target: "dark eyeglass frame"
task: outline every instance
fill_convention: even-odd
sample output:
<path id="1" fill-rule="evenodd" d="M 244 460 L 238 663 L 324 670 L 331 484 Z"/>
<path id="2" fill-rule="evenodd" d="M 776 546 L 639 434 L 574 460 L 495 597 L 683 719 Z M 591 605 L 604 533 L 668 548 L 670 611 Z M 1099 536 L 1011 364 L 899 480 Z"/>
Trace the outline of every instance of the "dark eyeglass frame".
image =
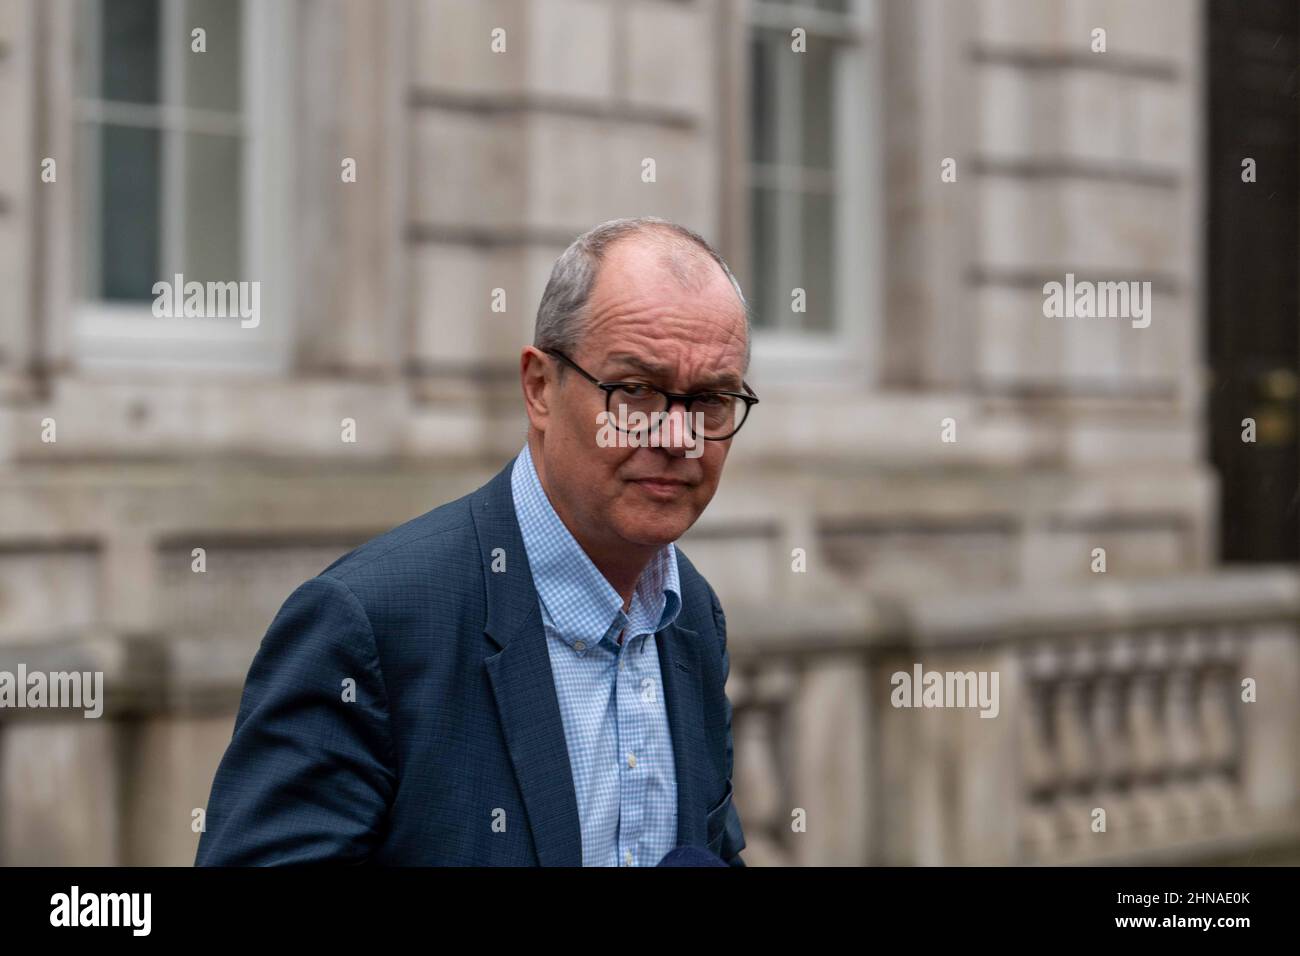
<path id="1" fill-rule="evenodd" d="M 611 424 L 618 428 L 609 409 L 613 391 L 626 386 L 632 386 L 649 389 L 665 397 L 664 412 L 668 412 L 676 400 L 682 402 L 686 413 L 686 422 L 693 438 L 698 437 L 704 440 L 723 441 L 734 437 L 748 420 L 750 409 L 760 401 L 748 384 L 741 381 L 746 393 L 724 390 L 712 390 L 683 394 L 670 392 L 644 382 L 622 381 L 604 382 L 586 371 L 560 350 L 547 348 L 540 351 L 564 362 L 593 384 L 605 392 L 606 396 L 605 408 Z M 715 395 L 724 395 L 743 401 L 747 406 L 740 425 L 725 436 L 696 436 L 690 422 L 690 409 L 693 402 L 702 398 Z"/>

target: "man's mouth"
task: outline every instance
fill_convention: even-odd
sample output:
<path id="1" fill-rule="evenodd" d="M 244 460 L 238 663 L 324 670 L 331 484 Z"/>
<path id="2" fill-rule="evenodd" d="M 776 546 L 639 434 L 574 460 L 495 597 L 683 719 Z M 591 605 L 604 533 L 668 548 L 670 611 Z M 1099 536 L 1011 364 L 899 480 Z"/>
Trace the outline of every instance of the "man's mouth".
<path id="1" fill-rule="evenodd" d="M 660 500 L 671 500 L 685 491 L 688 486 L 685 482 L 679 480 L 667 478 L 645 478 L 641 479 L 631 479 L 632 483 L 638 486 L 651 497 Z"/>

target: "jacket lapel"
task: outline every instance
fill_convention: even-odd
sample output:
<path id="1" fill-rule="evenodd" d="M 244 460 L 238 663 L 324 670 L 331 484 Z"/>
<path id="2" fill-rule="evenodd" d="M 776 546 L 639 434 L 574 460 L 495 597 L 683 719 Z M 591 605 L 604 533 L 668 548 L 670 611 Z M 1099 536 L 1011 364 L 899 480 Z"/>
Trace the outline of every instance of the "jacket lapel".
<path id="1" fill-rule="evenodd" d="M 701 802 L 708 782 L 702 775 L 708 764 L 702 701 L 701 668 L 698 657 L 699 639 L 695 631 L 673 624 L 658 633 L 656 637 L 673 749 L 677 786 L 677 845 L 705 845 L 704 808 Z"/>
<path id="2" fill-rule="evenodd" d="M 472 495 L 471 505 L 487 589 L 487 618 L 485 633 L 499 651 L 484 659 L 540 863 L 544 866 L 582 866 L 581 833 L 571 767 L 537 597 L 513 503 L 511 484 L 512 460 L 493 480 Z M 494 558 L 500 567 L 500 555 L 504 555 L 505 571 L 493 572 Z"/>

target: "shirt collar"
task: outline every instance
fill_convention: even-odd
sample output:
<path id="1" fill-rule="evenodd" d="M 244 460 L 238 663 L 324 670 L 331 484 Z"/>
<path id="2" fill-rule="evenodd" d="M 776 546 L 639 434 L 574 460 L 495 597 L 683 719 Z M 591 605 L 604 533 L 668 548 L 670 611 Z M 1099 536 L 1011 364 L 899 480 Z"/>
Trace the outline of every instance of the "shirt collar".
<path id="1" fill-rule="evenodd" d="M 656 633 L 674 622 L 681 608 L 680 586 L 675 546 L 670 542 L 657 551 L 638 580 L 628 612 L 624 615 L 622 598 L 593 563 L 553 508 L 538 476 L 526 443 L 512 468 L 512 495 L 529 565 L 539 599 L 556 633 L 571 646 L 582 640 L 586 649 L 594 646 L 607 635 L 613 638 L 625 627 L 629 638 L 641 633 Z"/>

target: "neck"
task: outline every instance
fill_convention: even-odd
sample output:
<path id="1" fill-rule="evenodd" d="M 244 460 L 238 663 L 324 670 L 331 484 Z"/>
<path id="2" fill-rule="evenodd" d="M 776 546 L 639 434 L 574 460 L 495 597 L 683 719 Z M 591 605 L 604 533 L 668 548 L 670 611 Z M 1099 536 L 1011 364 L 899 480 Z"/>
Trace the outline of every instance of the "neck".
<path id="1" fill-rule="evenodd" d="M 626 542 L 605 542 L 593 539 L 584 533 L 569 516 L 565 507 L 548 489 L 544 466 L 538 441 L 531 429 L 528 439 L 529 452 L 544 492 L 559 517 L 592 562 L 623 600 L 624 611 L 629 610 L 635 587 L 645 569 L 658 550 L 655 546 L 630 545 Z"/>
<path id="2" fill-rule="evenodd" d="M 629 610 L 636 584 L 648 563 L 648 558 L 634 565 L 625 561 L 619 562 L 601 559 L 575 535 L 575 537 L 598 569 L 623 600 L 623 608 L 625 612 Z"/>

